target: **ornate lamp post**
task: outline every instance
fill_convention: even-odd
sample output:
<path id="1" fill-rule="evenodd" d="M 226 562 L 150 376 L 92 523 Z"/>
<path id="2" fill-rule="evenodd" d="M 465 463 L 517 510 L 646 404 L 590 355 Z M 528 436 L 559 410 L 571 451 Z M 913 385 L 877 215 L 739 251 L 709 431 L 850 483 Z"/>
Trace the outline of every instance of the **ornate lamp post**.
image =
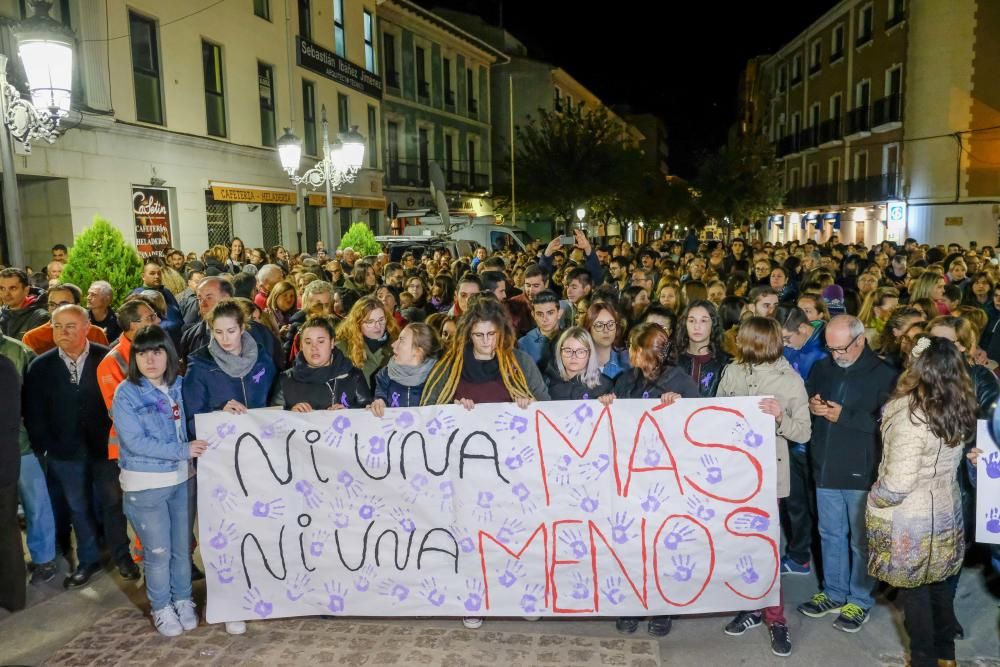
<path id="1" fill-rule="evenodd" d="M 290 128 L 285 128 L 285 133 L 278 141 L 278 150 L 281 164 L 294 185 L 306 184 L 313 190 L 325 185 L 326 197 L 326 237 L 331 256 L 339 246 L 341 237 L 339 227 L 333 220 L 333 210 L 332 191 L 347 183 L 354 182 L 360 169 L 363 165 L 365 150 L 365 138 L 357 132 L 357 126 L 353 126 L 349 131 L 340 133 L 336 142 L 331 145 L 329 141 L 329 131 L 325 104 L 320 111 L 323 131 L 323 158 L 315 166 L 299 176 L 297 172 L 301 158 L 302 151 L 301 142 L 292 132 Z"/>
<path id="2" fill-rule="evenodd" d="M 3 183 L 4 215 L 6 224 L 11 265 L 22 267 L 26 265 L 22 236 L 18 191 L 12 137 L 23 143 L 29 152 L 31 141 L 43 140 L 51 144 L 58 138 L 60 121 L 68 115 L 71 104 L 75 34 L 48 15 L 51 3 L 46 0 L 34 0 L 29 3 L 34 11 L 34 15 L 16 25 L 13 31 L 18 50 L 18 56 L 26 74 L 31 100 L 23 99 L 19 91 L 7 81 L 8 56 L 0 54 L 0 117 L 4 126 L 0 131 L 0 163 L 4 172 Z"/>

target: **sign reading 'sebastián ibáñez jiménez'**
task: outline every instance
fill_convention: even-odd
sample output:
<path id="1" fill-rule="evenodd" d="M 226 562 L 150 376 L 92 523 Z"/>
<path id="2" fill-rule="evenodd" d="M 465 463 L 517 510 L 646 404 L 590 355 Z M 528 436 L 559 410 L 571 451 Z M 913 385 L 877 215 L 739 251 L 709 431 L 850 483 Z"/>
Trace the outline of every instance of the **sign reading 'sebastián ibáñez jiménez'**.
<path id="1" fill-rule="evenodd" d="M 310 41 L 298 36 L 297 41 L 297 64 L 302 67 L 318 73 L 328 78 L 376 99 L 382 99 L 383 84 L 379 76 Z"/>

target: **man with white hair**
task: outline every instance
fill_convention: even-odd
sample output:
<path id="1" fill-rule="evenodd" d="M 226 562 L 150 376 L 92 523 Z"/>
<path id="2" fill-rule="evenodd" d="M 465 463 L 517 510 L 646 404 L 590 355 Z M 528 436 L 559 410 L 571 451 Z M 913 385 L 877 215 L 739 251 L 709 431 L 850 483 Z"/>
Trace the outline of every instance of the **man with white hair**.
<path id="1" fill-rule="evenodd" d="M 882 360 L 867 346 L 864 323 L 852 315 L 838 315 L 826 325 L 825 336 L 830 356 L 822 359 L 813 366 L 806 382 L 810 410 L 813 416 L 812 437 L 809 445 L 816 490 L 817 512 L 823 564 L 823 589 L 797 608 L 806 616 L 817 618 L 830 614 L 839 614 L 833 626 L 850 634 L 860 630 L 874 604 L 873 593 L 876 581 L 868 574 L 868 551 L 865 514 L 868 493 L 877 476 L 877 469 L 881 458 L 879 421 L 882 408 L 892 391 L 897 377 L 897 371 Z"/>
<path id="2" fill-rule="evenodd" d="M 257 290 L 253 299 L 255 304 L 263 311 L 267 306 L 267 300 L 271 290 L 276 284 L 284 279 L 284 273 L 280 266 L 273 264 L 266 264 L 259 269 L 256 274 L 257 284 Z"/>
<path id="3" fill-rule="evenodd" d="M 358 258 L 357 252 L 356 254 L 352 247 L 347 247 L 343 249 L 343 253 L 341 261 L 342 266 L 346 274 L 350 274 L 353 270 L 355 264 Z"/>
<path id="4" fill-rule="evenodd" d="M 91 324 L 104 330 L 109 344 L 113 344 L 122 333 L 115 313 L 111 308 L 114 298 L 113 288 L 107 281 L 99 280 L 91 283 L 86 296 L 87 306 Z"/>

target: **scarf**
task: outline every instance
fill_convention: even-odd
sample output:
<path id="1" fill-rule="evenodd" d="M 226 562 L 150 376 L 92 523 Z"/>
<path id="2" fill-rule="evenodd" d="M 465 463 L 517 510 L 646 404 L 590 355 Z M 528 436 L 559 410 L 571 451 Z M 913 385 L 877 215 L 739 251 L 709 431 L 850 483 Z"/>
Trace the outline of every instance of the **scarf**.
<path id="1" fill-rule="evenodd" d="M 389 378 L 393 381 L 406 387 L 416 387 L 422 385 L 425 381 L 431 370 L 438 360 L 434 358 L 428 358 L 422 364 L 415 366 L 404 366 L 397 363 L 394 359 L 390 359 L 387 365 L 387 371 Z"/>
<path id="2" fill-rule="evenodd" d="M 388 341 L 388 332 L 386 331 L 379 339 L 373 339 L 363 336 L 364 341 L 370 353 L 374 354 L 384 347 Z"/>
<path id="3" fill-rule="evenodd" d="M 471 343 L 465 347 L 461 379 L 474 384 L 485 384 L 500 379 L 499 362 L 496 356 L 489 360 L 480 360 L 475 358 L 472 344 Z"/>
<path id="4" fill-rule="evenodd" d="M 239 355 L 232 354 L 223 350 L 213 336 L 209 343 L 209 352 L 221 370 L 227 375 L 233 378 L 244 378 L 256 363 L 258 358 L 258 350 L 257 343 L 248 332 L 244 331 L 241 337 L 241 351 Z"/>

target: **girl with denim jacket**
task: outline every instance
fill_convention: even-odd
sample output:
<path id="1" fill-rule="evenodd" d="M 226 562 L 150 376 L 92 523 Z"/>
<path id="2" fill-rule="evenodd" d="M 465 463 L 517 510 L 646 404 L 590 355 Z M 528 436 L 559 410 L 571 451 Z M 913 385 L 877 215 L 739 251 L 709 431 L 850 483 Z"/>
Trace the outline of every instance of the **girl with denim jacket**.
<path id="1" fill-rule="evenodd" d="M 157 325 L 142 328 L 133 338 L 127 378 L 116 390 L 112 406 L 120 447 L 119 461 L 124 511 L 143 545 L 147 595 L 150 601 L 154 626 L 163 635 L 173 637 L 198 626 L 198 616 L 192 597 L 190 544 L 195 506 L 192 459 L 201 455 L 209 445 L 204 440 L 188 440 L 182 398 L 182 379 L 178 374 L 178 357 L 170 337 Z"/>

